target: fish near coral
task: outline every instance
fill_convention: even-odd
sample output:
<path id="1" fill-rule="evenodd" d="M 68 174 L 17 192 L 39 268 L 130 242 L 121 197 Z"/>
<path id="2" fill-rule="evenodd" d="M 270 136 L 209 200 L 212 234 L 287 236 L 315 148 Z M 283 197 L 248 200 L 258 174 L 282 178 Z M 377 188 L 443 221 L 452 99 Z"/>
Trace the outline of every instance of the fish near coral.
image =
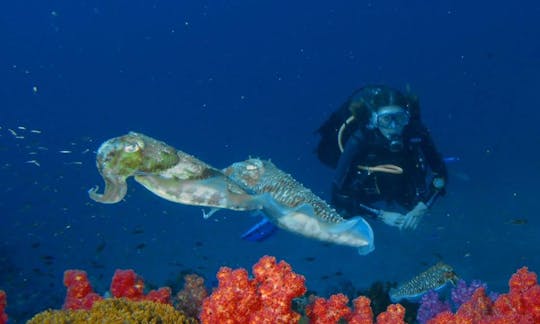
<path id="1" fill-rule="evenodd" d="M 339 215 L 336 210 L 323 200 L 288 174 L 279 169 L 271 162 L 258 159 L 249 159 L 245 161 L 235 163 L 225 169 L 224 173 L 242 186 L 246 190 L 262 197 L 263 212 L 270 220 L 279 227 L 301 235 L 319 240 L 336 244 L 357 247 L 359 254 L 367 254 L 374 250 L 374 234 L 369 224 L 360 216 L 346 220 Z"/>
<path id="2" fill-rule="evenodd" d="M 190 205 L 237 210 L 256 210 L 261 208 L 258 198 L 249 194 L 237 184 L 232 181 L 219 170 L 214 168 L 200 160 L 165 143 L 139 133 L 131 132 L 126 135 L 107 140 L 99 148 L 97 154 L 97 167 L 105 182 L 105 189 L 103 194 L 98 193 L 98 187 L 90 188 L 89 193 L 90 198 L 101 203 L 117 203 L 125 197 L 127 190 L 127 178 L 133 176 L 135 180 L 147 189 L 160 197 L 173 202 Z"/>

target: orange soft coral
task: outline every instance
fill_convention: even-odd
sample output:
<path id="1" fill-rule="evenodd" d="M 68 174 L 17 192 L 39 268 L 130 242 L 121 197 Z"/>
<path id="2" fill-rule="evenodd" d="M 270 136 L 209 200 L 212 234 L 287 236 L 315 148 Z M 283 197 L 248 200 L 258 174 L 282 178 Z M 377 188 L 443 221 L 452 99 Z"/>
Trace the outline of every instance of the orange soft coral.
<path id="1" fill-rule="evenodd" d="M 301 296 L 306 292 L 305 279 L 303 276 L 294 273 L 290 265 L 284 261 L 276 263 L 276 257 L 264 256 L 252 268 L 260 298 L 261 307 L 251 317 L 251 321 L 255 323 L 263 323 L 272 318 L 272 323 L 296 323 L 300 318 L 300 314 L 293 311 L 291 307 L 293 298 Z"/>
<path id="2" fill-rule="evenodd" d="M 350 317 L 352 312 L 347 305 L 348 299 L 344 294 L 336 294 L 331 296 L 328 300 L 318 297 L 314 301 L 314 302 L 306 307 L 306 314 L 309 318 L 311 324 L 329 324 L 338 323 L 339 319 L 344 319 Z"/>
<path id="3" fill-rule="evenodd" d="M 398 324 L 405 323 L 404 319 L 405 315 L 405 309 L 402 305 L 398 304 L 393 304 L 388 306 L 386 311 L 382 313 L 380 313 L 377 317 L 377 324 Z"/>
<path id="4" fill-rule="evenodd" d="M 370 305 L 372 300 L 364 296 L 360 296 L 353 300 L 354 310 L 350 317 L 348 319 L 348 324 L 373 324 L 373 312 Z"/>
<path id="5" fill-rule="evenodd" d="M 299 320 L 300 315 L 291 310 L 292 299 L 303 295 L 306 290 L 304 282 L 304 277 L 293 272 L 289 264 L 283 261 L 276 263 L 275 257 L 263 256 L 253 268 L 255 278 L 250 280 L 245 269 L 233 270 L 223 266 L 219 271 L 217 277 L 219 281 L 219 285 L 210 296 L 203 301 L 203 308 L 200 315 L 202 323 L 294 323 Z"/>

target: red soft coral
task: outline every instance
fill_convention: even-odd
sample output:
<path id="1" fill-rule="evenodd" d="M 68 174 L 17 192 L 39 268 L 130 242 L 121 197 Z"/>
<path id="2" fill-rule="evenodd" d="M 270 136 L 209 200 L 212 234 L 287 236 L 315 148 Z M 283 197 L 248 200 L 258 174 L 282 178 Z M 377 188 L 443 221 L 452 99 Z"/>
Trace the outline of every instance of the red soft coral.
<path id="1" fill-rule="evenodd" d="M 90 309 L 95 301 L 103 299 L 103 298 L 94 292 L 91 286 L 85 271 L 77 270 L 68 270 L 64 272 L 64 284 L 67 288 L 66 298 L 63 307 L 65 309 Z"/>
<path id="2" fill-rule="evenodd" d="M 112 280 L 110 288 L 111 293 L 114 297 L 119 298 L 124 297 L 131 300 L 139 300 L 143 299 L 144 295 L 144 282 L 134 271 L 130 269 L 126 270 L 117 269 L 114 274 Z"/>
<path id="3" fill-rule="evenodd" d="M 299 320 L 300 315 L 291 310 L 292 299 L 303 295 L 306 290 L 304 282 L 304 277 L 293 272 L 289 264 L 283 261 L 276 263 L 275 257 L 263 256 L 253 268 L 254 279 L 250 280 L 245 269 L 233 270 L 223 266 L 219 271 L 217 277 L 219 281 L 219 285 L 210 296 L 203 301 L 203 308 L 200 316 L 202 323 L 294 323 Z"/>
<path id="4" fill-rule="evenodd" d="M 8 317 L 6 313 L 5 314 L 5 309 L 7 305 L 7 298 L 6 293 L 2 290 L 0 290 L 0 324 L 4 324 L 7 323 Z"/>

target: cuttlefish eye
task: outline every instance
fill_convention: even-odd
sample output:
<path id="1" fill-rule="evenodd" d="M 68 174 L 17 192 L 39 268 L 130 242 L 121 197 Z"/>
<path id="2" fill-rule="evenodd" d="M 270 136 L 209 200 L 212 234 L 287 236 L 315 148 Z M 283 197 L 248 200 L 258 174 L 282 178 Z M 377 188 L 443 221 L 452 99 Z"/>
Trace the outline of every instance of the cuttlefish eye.
<path id="1" fill-rule="evenodd" d="M 124 148 L 124 152 L 128 153 L 132 153 L 137 151 L 140 150 L 140 146 L 136 143 L 132 144 L 130 144 L 125 146 Z"/>
<path id="2" fill-rule="evenodd" d="M 258 167 L 252 164 L 247 164 L 246 167 L 246 169 L 250 171 L 258 169 L 256 168 Z"/>

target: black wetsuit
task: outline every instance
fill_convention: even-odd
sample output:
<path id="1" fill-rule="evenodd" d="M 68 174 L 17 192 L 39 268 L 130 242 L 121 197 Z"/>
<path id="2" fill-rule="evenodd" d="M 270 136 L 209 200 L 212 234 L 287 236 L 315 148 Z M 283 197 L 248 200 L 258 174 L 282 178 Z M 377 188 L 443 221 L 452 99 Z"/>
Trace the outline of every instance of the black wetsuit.
<path id="1" fill-rule="evenodd" d="M 428 131 L 419 121 L 412 121 L 403 131 L 403 147 L 400 151 L 392 152 L 389 147 L 388 141 L 377 129 L 371 130 L 356 130 L 347 140 L 344 149 L 337 162 L 332 191 L 332 204 L 346 217 L 359 214 L 366 214 L 366 210 L 359 205 L 361 204 L 373 207 L 373 203 L 378 202 L 396 203 L 408 210 L 412 209 L 419 201 L 427 202 L 436 191 L 432 184 L 432 178 L 441 177 L 446 181 L 447 173 L 444 161 L 436 149 Z M 378 172 L 369 172 L 359 169 L 358 165 L 371 167 L 384 164 L 390 164 L 398 166 L 403 169 L 403 174 L 394 174 Z"/>

